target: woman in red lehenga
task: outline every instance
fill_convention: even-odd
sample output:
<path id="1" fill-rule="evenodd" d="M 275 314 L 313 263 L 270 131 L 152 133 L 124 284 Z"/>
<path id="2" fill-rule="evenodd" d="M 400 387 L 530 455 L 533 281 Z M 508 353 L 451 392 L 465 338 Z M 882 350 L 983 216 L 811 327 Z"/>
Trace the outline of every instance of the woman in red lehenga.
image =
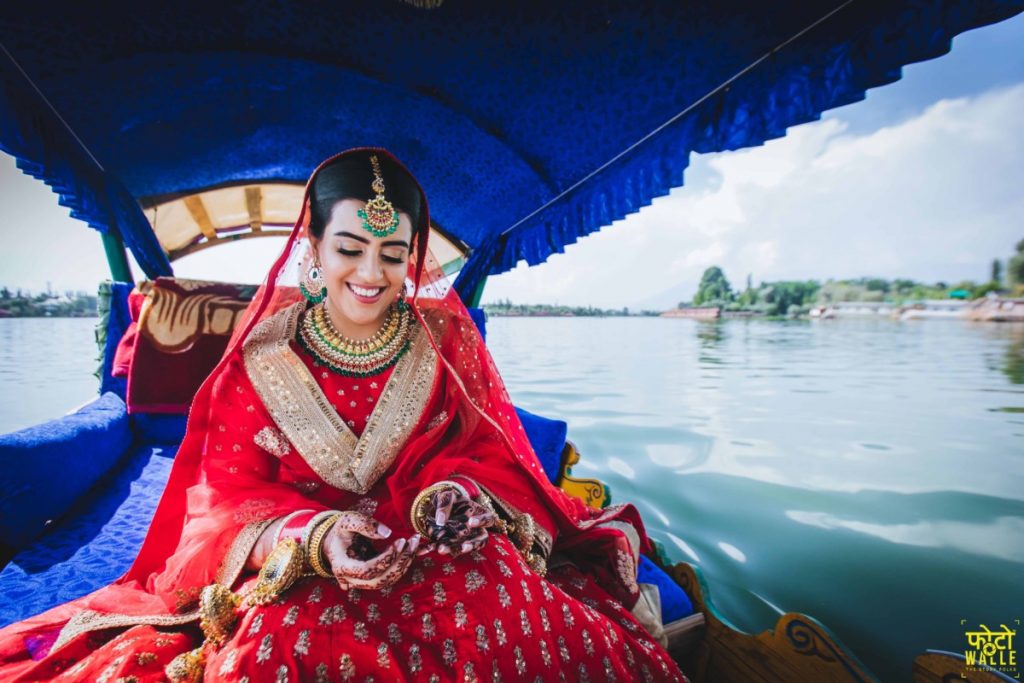
<path id="1" fill-rule="evenodd" d="M 687 680 L 657 641 L 659 622 L 635 579 L 638 553 L 650 550 L 638 513 L 629 505 L 594 512 L 547 482 L 479 333 L 427 248 L 429 221 L 426 198 L 411 174 L 384 149 L 356 149 L 326 160 L 309 179 L 304 207 L 286 248 L 254 300 L 223 359 L 194 399 L 185 438 L 143 547 L 129 572 L 113 585 L 0 631 L 0 679 L 15 680 L 147 681 L 152 680 L 308 681 Z M 298 273 L 300 288 L 285 284 Z"/>

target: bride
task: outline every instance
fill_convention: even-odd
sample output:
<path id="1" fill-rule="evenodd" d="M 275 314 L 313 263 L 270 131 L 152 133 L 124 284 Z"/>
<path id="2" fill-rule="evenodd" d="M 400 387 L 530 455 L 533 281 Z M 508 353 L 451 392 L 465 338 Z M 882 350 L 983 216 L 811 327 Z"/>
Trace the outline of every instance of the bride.
<path id="1" fill-rule="evenodd" d="M 220 363 L 194 399 L 185 438 L 140 554 L 126 575 L 101 590 L 0 631 L 0 676 L 3 680 L 176 681 L 266 681 L 687 680 L 654 637 L 659 625 L 636 585 L 637 554 L 651 549 L 638 514 L 630 504 L 595 512 L 548 483 L 491 359 L 471 319 L 428 248 L 429 218 L 426 197 L 413 177 L 387 150 L 362 148 L 340 153 L 321 164 L 308 181 L 303 211 Z"/>

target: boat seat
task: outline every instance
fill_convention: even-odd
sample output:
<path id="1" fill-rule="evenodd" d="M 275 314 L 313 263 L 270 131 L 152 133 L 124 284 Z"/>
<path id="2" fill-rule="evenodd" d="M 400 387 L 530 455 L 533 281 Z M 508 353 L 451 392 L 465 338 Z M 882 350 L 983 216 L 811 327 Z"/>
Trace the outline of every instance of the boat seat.
<path id="1" fill-rule="evenodd" d="M 126 571 L 138 552 L 167 479 L 178 446 L 139 445 L 132 450 L 121 468 L 104 482 L 99 490 L 75 504 L 61 521 L 30 546 L 16 555 L 0 574 L 0 627 L 86 594 L 115 580 Z"/>

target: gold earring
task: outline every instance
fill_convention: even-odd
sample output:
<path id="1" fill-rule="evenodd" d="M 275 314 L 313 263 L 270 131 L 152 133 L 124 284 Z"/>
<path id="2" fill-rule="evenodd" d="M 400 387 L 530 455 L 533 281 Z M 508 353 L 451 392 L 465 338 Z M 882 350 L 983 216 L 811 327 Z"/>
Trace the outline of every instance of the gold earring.
<path id="1" fill-rule="evenodd" d="M 310 303 L 315 304 L 322 302 L 327 297 L 327 290 L 324 283 L 322 271 L 320 265 L 314 260 L 313 260 L 301 279 L 299 284 L 300 290 L 303 295 Z"/>

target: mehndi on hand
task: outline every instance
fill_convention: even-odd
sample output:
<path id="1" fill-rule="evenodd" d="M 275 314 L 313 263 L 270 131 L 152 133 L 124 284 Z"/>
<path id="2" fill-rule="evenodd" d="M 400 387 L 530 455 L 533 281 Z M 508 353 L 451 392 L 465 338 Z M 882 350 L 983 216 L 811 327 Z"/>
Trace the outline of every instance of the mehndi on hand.
<path id="1" fill-rule="evenodd" d="M 496 522 L 495 514 L 470 498 L 464 492 L 454 488 L 441 488 L 433 493 L 424 508 L 421 533 L 435 546 L 440 554 L 455 556 L 478 549 L 484 545 L 488 538 L 488 528 Z"/>

